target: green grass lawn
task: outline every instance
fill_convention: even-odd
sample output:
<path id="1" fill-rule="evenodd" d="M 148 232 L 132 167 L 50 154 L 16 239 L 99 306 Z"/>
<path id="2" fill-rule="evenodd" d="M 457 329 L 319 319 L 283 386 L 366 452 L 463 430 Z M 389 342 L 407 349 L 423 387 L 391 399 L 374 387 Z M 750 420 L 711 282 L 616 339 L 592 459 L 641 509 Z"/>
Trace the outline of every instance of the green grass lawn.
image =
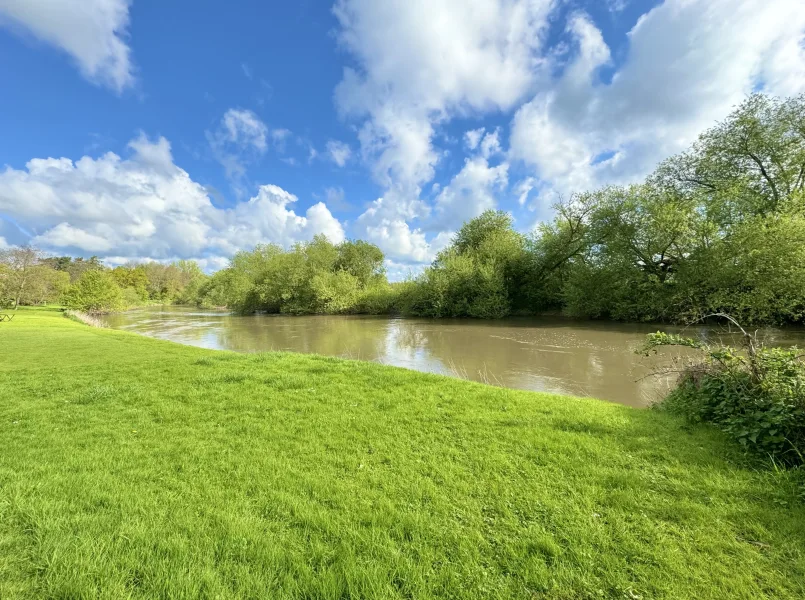
<path id="1" fill-rule="evenodd" d="M 0 598 L 272 598 L 437 598 L 800 599 L 805 597 L 805 512 L 789 474 L 745 468 L 716 433 L 689 429 L 669 415 L 592 400 L 508 390 L 363 362 L 281 353 L 247 355 L 203 350 L 78 324 L 55 312 L 22 310 L 11 324 L 0 324 Z"/>

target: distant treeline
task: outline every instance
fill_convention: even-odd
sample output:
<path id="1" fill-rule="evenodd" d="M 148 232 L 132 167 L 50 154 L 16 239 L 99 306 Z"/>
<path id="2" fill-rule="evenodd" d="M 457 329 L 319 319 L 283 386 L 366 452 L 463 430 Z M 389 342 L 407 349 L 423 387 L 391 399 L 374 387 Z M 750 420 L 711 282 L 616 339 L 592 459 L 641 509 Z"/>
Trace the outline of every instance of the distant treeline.
<path id="1" fill-rule="evenodd" d="M 150 304 L 193 303 L 197 301 L 199 288 L 207 278 L 196 262 L 182 260 L 167 264 L 152 262 L 125 265 L 109 269 L 97 258 L 50 257 L 38 248 L 25 246 L 0 251 L 0 307 L 11 307 L 49 303 L 63 303 L 70 307 L 91 312 L 109 312 Z"/>
<path id="2" fill-rule="evenodd" d="M 383 254 L 377 246 L 358 240 L 334 245 L 321 236 L 287 249 L 268 244 L 236 254 L 228 267 L 208 277 L 190 260 L 168 265 L 149 263 L 104 270 L 97 260 L 35 257 L 32 268 L 41 270 L 32 284 L 20 287 L 20 267 L 9 260 L 9 250 L 0 258 L 0 296 L 11 302 L 32 303 L 58 298 L 76 306 L 101 290 L 119 307 L 151 302 L 176 302 L 228 308 L 244 313 L 395 313 L 415 316 L 493 318 L 550 311 L 578 317 L 636 321 L 687 321 L 712 313 L 729 313 L 743 323 L 796 323 L 805 321 L 805 95 L 783 101 L 760 94 L 751 96 L 723 122 L 701 135 L 690 150 L 666 160 L 641 184 L 606 188 L 568 198 L 555 205 L 555 218 L 525 235 L 514 230 L 509 214 L 491 210 L 465 224 L 421 276 L 391 285 L 385 275 Z"/>

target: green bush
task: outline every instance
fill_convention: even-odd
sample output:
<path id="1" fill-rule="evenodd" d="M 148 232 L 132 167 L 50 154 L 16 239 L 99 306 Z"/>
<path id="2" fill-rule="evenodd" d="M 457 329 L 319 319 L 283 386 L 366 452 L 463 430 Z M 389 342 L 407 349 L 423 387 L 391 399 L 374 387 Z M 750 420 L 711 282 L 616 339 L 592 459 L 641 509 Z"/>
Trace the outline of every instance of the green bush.
<path id="1" fill-rule="evenodd" d="M 739 349 L 721 345 L 711 346 L 686 338 L 658 333 L 650 335 L 646 350 L 669 345 L 693 347 L 703 352 L 702 360 L 684 370 L 678 386 L 663 402 L 664 406 L 694 422 L 714 424 L 752 453 L 789 465 L 802 465 L 805 461 L 805 357 L 798 349 L 767 348 L 757 343 L 753 336 L 747 335 L 745 348 Z"/>
<path id="2" fill-rule="evenodd" d="M 142 296 L 136 288 L 126 287 L 121 289 L 123 305 L 127 308 L 132 308 L 145 305 L 148 302 L 142 298 Z"/>
<path id="3" fill-rule="evenodd" d="M 112 312 L 126 308 L 122 290 L 110 272 L 98 269 L 92 269 L 84 272 L 76 282 L 68 288 L 63 297 L 64 304 L 68 308 L 92 314 L 100 314 Z"/>
<path id="4" fill-rule="evenodd" d="M 505 212 L 489 210 L 463 225 L 449 247 L 440 252 L 433 264 L 416 281 L 415 287 L 408 290 L 403 300 L 403 309 L 407 314 L 429 317 L 450 317 L 501 318 L 511 314 L 523 280 L 522 272 L 525 262 L 525 239 L 514 230 L 511 216 Z"/>

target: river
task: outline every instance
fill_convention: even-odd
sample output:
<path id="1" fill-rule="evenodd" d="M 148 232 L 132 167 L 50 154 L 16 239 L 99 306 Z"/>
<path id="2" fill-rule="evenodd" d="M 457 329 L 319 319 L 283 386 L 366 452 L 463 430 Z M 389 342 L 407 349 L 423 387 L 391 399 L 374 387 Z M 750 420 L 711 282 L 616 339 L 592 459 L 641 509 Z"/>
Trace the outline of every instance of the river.
<path id="1" fill-rule="evenodd" d="M 495 321 L 462 320 L 439 320 L 362 316 L 284 316 L 274 315 L 238 316 L 227 313 L 180 307 L 154 307 L 105 316 L 107 326 L 158 338 L 206 348 L 250 352 L 283 350 L 367 360 L 421 371 L 444 374 L 506 387 L 581 396 L 589 396 L 633 406 L 646 406 L 662 398 L 676 379 L 676 375 L 649 375 L 668 366 L 670 355 L 680 355 L 680 350 L 669 349 L 657 357 L 647 358 L 636 355 L 634 351 L 645 339 L 646 334 L 660 329 L 678 332 L 679 328 L 654 325 L 577 321 L 558 318 L 520 318 Z M 805 345 L 805 331 L 792 329 L 766 329 L 760 334 L 771 345 Z M 695 327 L 685 330 L 692 337 L 731 337 L 721 328 Z"/>

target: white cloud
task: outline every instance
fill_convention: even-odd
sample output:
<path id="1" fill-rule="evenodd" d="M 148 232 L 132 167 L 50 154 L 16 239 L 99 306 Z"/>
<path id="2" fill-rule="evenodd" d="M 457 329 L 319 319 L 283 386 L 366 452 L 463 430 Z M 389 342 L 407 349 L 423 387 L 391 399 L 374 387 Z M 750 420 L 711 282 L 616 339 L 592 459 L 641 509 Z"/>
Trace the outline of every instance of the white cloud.
<path id="1" fill-rule="evenodd" d="M 222 134 L 225 141 L 245 147 L 252 147 L 259 152 L 265 152 L 267 148 L 266 137 L 269 129 L 261 119 L 252 111 L 244 109 L 229 109 L 222 118 Z"/>
<path id="2" fill-rule="evenodd" d="M 43 234 L 35 237 L 31 241 L 34 245 L 59 248 L 70 247 L 78 248 L 84 251 L 95 253 L 98 252 L 106 252 L 113 248 L 113 244 L 109 239 L 74 227 L 67 222 L 63 222 L 50 229 Z M 113 233 L 110 229 L 98 224 L 97 229 L 105 229 L 107 233 Z"/>
<path id="3" fill-rule="evenodd" d="M 10 246 L 4 237 L 0 237 L 0 250 L 5 249 L 10 247 Z"/>
<path id="4" fill-rule="evenodd" d="M 330 160 L 340 167 L 344 167 L 351 157 L 352 151 L 348 144 L 335 140 L 329 140 L 326 145 L 326 149 Z"/>
<path id="5" fill-rule="evenodd" d="M 499 127 L 487 134 L 485 127 L 465 132 L 464 137 L 465 148 L 470 151 L 479 150 L 481 155 L 487 158 L 502 151 L 499 136 L 500 132 Z"/>
<path id="6" fill-rule="evenodd" d="M 303 217 L 288 209 L 289 205 L 297 201 L 295 196 L 275 185 L 264 185 L 259 188 L 258 194 L 247 202 L 240 203 L 226 215 L 228 223 L 224 229 L 217 231 L 219 247 L 231 253 L 241 247 L 251 247 L 266 240 L 288 246 L 297 241 L 311 238 L 317 234 L 323 234 L 336 244 L 344 240 L 344 232 L 342 226 L 332 215 L 324 203 L 320 202 L 310 207 Z"/>
<path id="7" fill-rule="evenodd" d="M 185 257 L 175 256 L 157 259 L 147 256 L 106 256 L 102 258 L 102 263 L 111 268 L 128 264 L 136 264 L 150 262 L 156 262 L 164 264 L 169 264 L 178 260 L 192 260 L 196 262 L 202 270 L 208 273 L 212 273 L 227 267 L 231 263 L 228 257 L 219 256 L 203 257 L 205 256 L 193 257 Z"/>
<path id="8" fill-rule="evenodd" d="M 535 167 L 537 175 L 557 192 L 578 191 L 608 183 L 622 183 L 642 178 L 662 159 L 687 147 L 701 131 L 723 118 L 748 94 L 759 87 L 779 96 L 805 91 L 805 51 L 802 46 L 805 29 L 805 14 L 800 3 L 792 0 L 667 0 L 641 17 L 629 34 L 630 49 L 625 63 L 606 84 L 596 81 L 596 69 L 609 61 L 610 53 L 598 29 L 584 15 L 574 15 L 567 29 L 576 42 L 576 53 L 561 78 L 542 90 L 516 113 L 512 127 L 510 156 Z"/>
<path id="9" fill-rule="evenodd" d="M 389 259 L 385 259 L 384 264 L 388 280 L 392 282 L 397 282 L 406 280 L 406 279 L 415 277 L 420 274 L 425 267 L 421 265 L 412 266 L 411 264 L 398 262 Z"/>
<path id="10" fill-rule="evenodd" d="M 438 155 L 432 148 L 433 126 L 455 114 L 509 109 L 532 88 L 541 60 L 539 56 L 552 0 L 395 0 L 384 2 L 369 0 L 339 0 L 333 10 L 340 23 L 339 41 L 359 61 L 359 70 L 347 69 L 336 91 L 336 104 L 343 115 L 366 119 L 360 134 L 362 154 L 375 163 L 375 176 L 385 187 L 397 186 L 406 193 L 417 193 L 420 185 L 432 178 Z"/>
<path id="11" fill-rule="evenodd" d="M 64 51 L 74 59 L 82 74 L 89 80 L 109 87 L 119 92 L 135 83 L 130 56 L 131 52 L 126 42 L 129 19 L 129 0 L 84 0 L 73 2 L 54 0 L 0 0 L 0 25 L 5 25 L 15 30 L 27 32 L 39 39 Z"/>
<path id="12" fill-rule="evenodd" d="M 480 145 L 480 151 L 482 156 L 487 159 L 502 152 L 502 150 L 499 138 L 499 128 L 494 131 L 485 135 Z"/>
<path id="13" fill-rule="evenodd" d="M 367 223 L 364 230 L 366 239 L 382 248 L 390 258 L 409 262 L 425 263 L 432 260 L 433 254 L 424 234 L 420 229 L 412 229 L 404 219 L 379 219 Z"/>
<path id="14" fill-rule="evenodd" d="M 518 204 L 524 207 L 531 192 L 537 185 L 537 180 L 533 177 L 527 177 L 518 182 L 514 189 L 515 194 L 518 196 Z"/>
<path id="15" fill-rule="evenodd" d="M 227 209 L 219 209 L 213 205 L 205 188 L 192 180 L 188 173 L 173 163 L 169 143 L 163 137 L 151 142 L 141 135 L 128 145 L 134 154 L 126 160 L 110 152 L 96 159 L 86 156 L 74 162 L 66 158 L 31 159 L 23 170 L 7 168 L 0 173 L 0 210 L 36 234 L 34 242 L 50 248 L 99 254 L 112 257 L 147 257 L 156 259 L 205 257 L 211 261 L 220 260 L 238 250 L 266 242 L 288 245 L 322 233 L 336 243 L 344 239 L 344 230 L 323 202 L 313 205 L 302 215 L 290 208 L 298 198 L 275 185 L 262 185 L 254 197 Z"/>
<path id="16" fill-rule="evenodd" d="M 540 52 L 553 0 L 391 0 L 383 3 L 372 0 L 337 0 L 334 11 L 340 25 L 339 42 L 357 61 L 358 69 L 347 68 L 335 93 L 336 105 L 344 117 L 363 121 L 358 132 L 362 158 L 372 166 L 373 176 L 385 189 L 381 203 L 376 202 L 356 221 L 361 230 L 388 244 L 382 248 L 400 258 L 408 251 L 408 259 L 416 261 L 432 254 L 419 228 L 408 226 L 408 220 L 429 215 L 430 209 L 419 198 L 422 186 L 432 179 L 442 153 L 432 146 L 436 127 L 455 116 L 507 110 L 515 106 L 533 87 L 543 70 Z M 489 152 L 496 151 L 490 137 Z"/>
<path id="17" fill-rule="evenodd" d="M 508 163 L 504 162 L 496 166 L 491 166 L 485 156 L 481 155 L 466 159 L 464 166 L 448 185 L 444 187 L 436 199 L 436 206 L 439 217 L 437 222 L 440 227 L 447 227 L 462 223 L 479 215 L 486 210 L 496 208 L 497 204 L 496 193 L 504 189 L 508 183 Z"/>
<path id="18" fill-rule="evenodd" d="M 281 153 L 285 151 L 286 145 L 287 140 L 292 136 L 292 132 L 290 130 L 282 128 L 277 129 L 273 129 L 270 133 L 274 148 Z"/>
<path id="19" fill-rule="evenodd" d="M 470 150 L 475 150 L 480 142 L 485 132 L 485 128 L 477 128 L 479 129 L 471 130 L 467 131 L 464 136 L 465 146 Z"/>
<path id="20" fill-rule="evenodd" d="M 215 131 L 206 131 L 206 137 L 213 154 L 218 162 L 224 167 L 227 176 L 233 183 L 240 196 L 243 192 L 242 180 L 246 174 L 246 163 L 264 154 L 267 148 L 268 127 L 254 112 L 246 109 L 229 109 L 222 118 L 220 123 Z"/>

